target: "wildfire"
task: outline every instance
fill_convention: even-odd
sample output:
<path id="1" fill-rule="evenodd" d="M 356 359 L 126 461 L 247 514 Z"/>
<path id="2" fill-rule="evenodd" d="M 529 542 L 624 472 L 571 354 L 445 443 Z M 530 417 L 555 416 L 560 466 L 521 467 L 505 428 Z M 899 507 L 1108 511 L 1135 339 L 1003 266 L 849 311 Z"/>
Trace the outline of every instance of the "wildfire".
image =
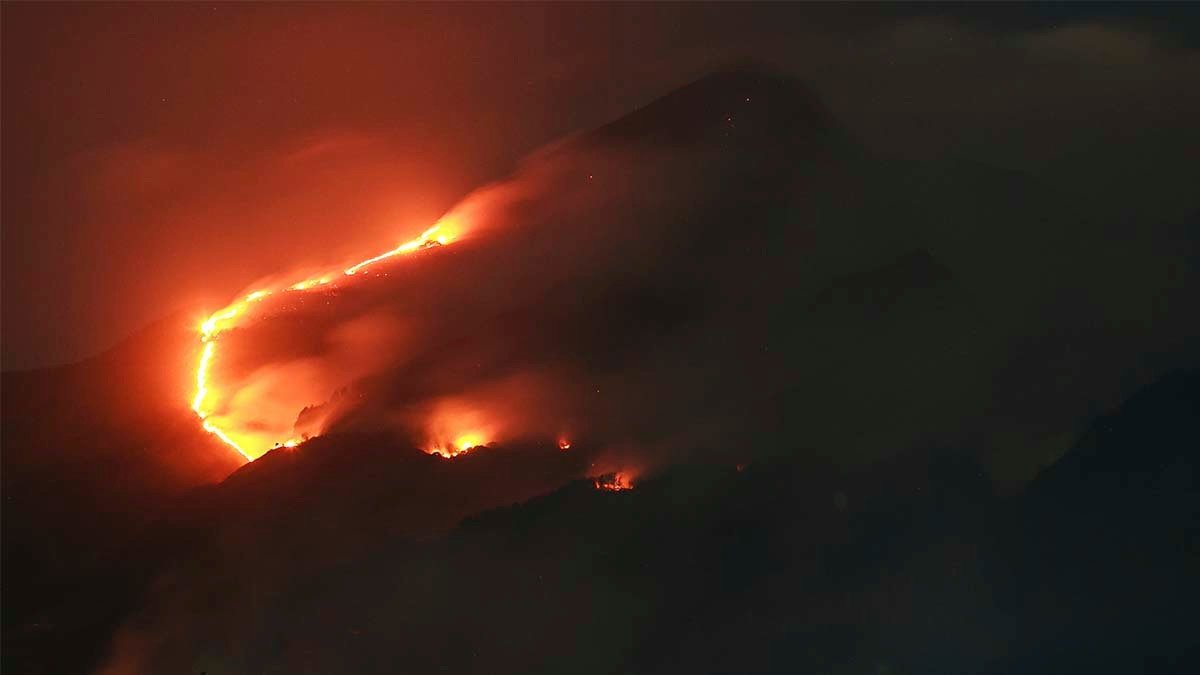
<path id="1" fill-rule="evenodd" d="M 464 454 L 478 448 L 488 445 L 481 434 L 470 433 L 459 436 L 451 443 L 444 445 L 432 447 L 427 451 L 431 454 L 438 455 L 448 459 Z"/>
<path id="2" fill-rule="evenodd" d="M 264 444 L 240 430 L 218 426 L 213 417 L 222 400 L 220 392 L 215 389 L 210 379 L 210 374 L 217 355 L 217 345 L 220 334 L 237 326 L 248 314 L 253 305 L 279 293 L 298 293 L 333 285 L 338 279 L 355 275 L 371 265 L 416 251 L 446 245 L 456 240 L 460 229 L 457 220 L 447 216 L 418 236 L 389 251 L 358 263 L 337 273 L 333 272 L 273 288 L 260 289 L 250 293 L 208 316 L 199 326 L 201 349 L 195 377 L 196 389 L 190 407 L 201 421 L 202 427 L 250 461 L 262 455 L 272 447 L 270 443 Z M 446 448 L 436 452 L 445 456 L 457 455 L 483 444 L 482 438 L 474 436 L 463 436 L 455 440 L 451 454 L 446 454 Z M 275 443 L 276 446 L 295 447 L 304 439 L 289 438 Z"/>
<path id="3" fill-rule="evenodd" d="M 633 486 L 631 479 L 623 473 L 617 472 L 618 473 L 604 475 L 593 479 L 594 487 L 599 490 L 614 491 L 612 492 L 632 490 Z"/>
<path id="4" fill-rule="evenodd" d="M 564 451 L 568 450 L 573 446 L 569 439 L 563 438 L 558 439 L 558 448 Z"/>
<path id="5" fill-rule="evenodd" d="M 381 261 L 418 250 L 447 244 L 452 240 L 447 234 L 437 235 L 443 224 L 439 223 L 429 228 L 417 238 L 404 243 L 389 251 L 351 266 L 344 271 L 344 275 L 353 275 L 365 268 Z"/>

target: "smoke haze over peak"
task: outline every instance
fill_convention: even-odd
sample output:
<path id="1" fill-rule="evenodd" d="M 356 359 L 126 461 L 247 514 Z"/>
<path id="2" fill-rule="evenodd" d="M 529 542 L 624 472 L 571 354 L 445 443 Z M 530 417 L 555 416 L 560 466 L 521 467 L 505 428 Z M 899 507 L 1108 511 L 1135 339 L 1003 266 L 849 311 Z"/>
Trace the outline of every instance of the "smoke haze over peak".
<path id="1" fill-rule="evenodd" d="M 470 189 L 509 173 L 518 158 L 553 139 L 615 119 L 679 84 L 745 58 L 771 63 L 810 82 L 840 121 L 870 147 L 898 157 L 961 156 L 1019 169 L 1097 203 L 1097 213 L 1152 207 L 1168 220 L 1197 207 L 1186 197 L 1186 148 L 1196 145 L 1197 100 L 1188 94 L 1200 68 L 1185 5 L 1129 13 L 1101 6 L 980 10 L 946 6 L 848 8 L 806 7 L 535 6 L 478 8 L 379 6 L 347 8 L 148 5 L 142 6 L 9 4 L 4 7 L 4 82 L 11 95 L 4 97 L 4 363 L 7 370 L 77 360 L 180 308 L 196 313 L 219 306 L 253 281 L 295 267 L 355 259 L 425 227 Z"/>

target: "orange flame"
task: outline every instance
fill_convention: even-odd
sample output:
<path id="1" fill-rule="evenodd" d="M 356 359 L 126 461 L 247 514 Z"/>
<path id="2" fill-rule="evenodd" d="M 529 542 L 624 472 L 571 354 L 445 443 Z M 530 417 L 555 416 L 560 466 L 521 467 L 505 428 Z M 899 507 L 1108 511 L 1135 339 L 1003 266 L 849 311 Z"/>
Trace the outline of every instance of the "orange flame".
<path id="1" fill-rule="evenodd" d="M 436 446 L 427 451 L 431 454 L 439 455 L 445 458 L 452 458 L 467 453 L 476 449 L 488 445 L 482 435 L 477 433 L 469 433 L 458 436 L 452 443 L 442 446 Z"/>
<path id="2" fill-rule="evenodd" d="M 632 480 L 625 474 L 621 472 L 599 477 L 593 479 L 594 487 L 599 490 L 614 491 L 612 492 L 632 490 L 633 486 Z"/>
<path id="3" fill-rule="evenodd" d="M 219 427 L 211 417 L 219 408 L 221 396 L 211 382 L 210 375 L 217 353 L 216 348 L 220 334 L 233 328 L 248 315 L 252 305 L 280 292 L 303 292 L 333 284 L 339 277 L 339 273 L 332 272 L 278 287 L 256 290 L 207 317 L 198 327 L 202 346 L 195 377 L 196 389 L 190 407 L 200 420 L 204 429 L 251 461 L 268 451 L 271 447 L 255 447 L 254 438 L 237 429 Z M 446 245 L 458 239 L 460 226 L 456 218 L 445 217 L 416 238 L 401 244 L 394 249 L 356 264 L 343 270 L 340 276 L 349 277 L 376 263 L 419 250 Z M 455 441 L 455 454 L 459 454 L 483 443 L 481 439 L 473 436 L 463 436 Z M 299 444 L 303 439 L 291 438 L 276 444 L 291 448 Z"/>

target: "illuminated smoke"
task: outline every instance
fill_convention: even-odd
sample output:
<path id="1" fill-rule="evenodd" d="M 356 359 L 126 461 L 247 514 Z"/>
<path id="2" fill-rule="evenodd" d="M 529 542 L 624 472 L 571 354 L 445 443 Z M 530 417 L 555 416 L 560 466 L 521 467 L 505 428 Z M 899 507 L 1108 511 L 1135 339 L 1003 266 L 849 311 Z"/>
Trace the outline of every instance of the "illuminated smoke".
<path id="1" fill-rule="evenodd" d="M 796 381 L 776 351 L 763 349 L 771 325 L 767 312 L 807 269 L 797 263 L 811 237 L 805 230 L 778 227 L 771 210 L 820 192 L 825 175 L 790 170 L 790 152 L 812 152 L 812 130 L 802 128 L 793 146 L 781 145 L 767 126 L 756 132 L 752 112 L 763 98 L 737 95 L 739 134 L 750 134 L 737 154 L 727 151 L 723 109 L 717 119 L 719 135 L 671 148 L 605 134 L 569 139 L 531 156 L 510 178 L 472 192 L 431 227 L 378 256 L 340 267 L 306 272 L 259 286 L 201 322 L 192 408 L 206 429 L 250 459 L 325 434 L 348 432 L 387 432 L 406 444 L 445 457 L 512 441 L 540 441 L 567 450 L 573 446 L 628 449 L 628 462 L 613 470 L 643 469 L 698 438 L 711 447 L 748 438 L 748 432 L 775 421 L 771 398 L 783 383 Z"/>
<path id="2" fill-rule="evenodd" d="M 389 251 L 346 268 L 341 274 L 327 273 L 281 286 L 256 290 L 209 316 L 200 326 L 199 330 L 202 346 L 196 372 L 196 391 L 190 407 L 200 419 L 204 428 L 251 461 L 275 446 L 294 447 L 305 439 L 289 435 L 281 439 L 274 440 L 250 429 L 240 428 L 234 423 L 219 424 L 213 418 L 214 412 L 223 405 L 221 391 L 210 383 L 210 375 L 220 334 L 236 328 L 241 322 L 249 318 L 253 306 L 279 293 L 300 293 L 333 285 L 341 276 L 350 277 L 375 264 L 419 250 L 448 244 L 458 237 L 457 229 L 438 223 L 424 231 L 420 236 L 404 243 Z M 469 448 L 460 448 L 460 452 Z"/>

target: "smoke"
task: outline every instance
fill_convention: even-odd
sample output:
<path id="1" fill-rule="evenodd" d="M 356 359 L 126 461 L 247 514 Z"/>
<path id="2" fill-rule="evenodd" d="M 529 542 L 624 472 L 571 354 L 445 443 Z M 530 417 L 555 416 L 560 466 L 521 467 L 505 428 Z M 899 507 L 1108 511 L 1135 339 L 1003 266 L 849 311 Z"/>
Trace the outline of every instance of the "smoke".
<path id="1" fill-rule="evenodd" d="M 1115 372 L 1147 379 L 1176 358 L 1194 320 L 1178 312 L 1195 276 L 1186 276 L 1182 250 L 1164 250 L 1151 223 L 1136 241 L 1077 225 L 1078 208 L 1019 175 L 954 164 L 891 165 L 862 153 L 822 116 L 803 89 L 762 85 L 748 96 L 720 80 L 701 89 L 722 102 L 715 110 L 704 94 L 658 105 L 593 134 L 567 139 L 532 156 L 510 177 L 472 193 L 442 216 L 449 242 L 381 262 L 326 287 L 272 297 L 254 306 L 252 319 L 223 334 L 212 376 L 225 404 L 212 420 L 245 430 L 264 449 L 292 437 L 317 437 L 297 450 L 273 452 L 236 475 L 224 489 L 253 497 L 223 505 L 220 525 L 212 558 L 187 563 L 152 590 L 152 601 L 116 641 L 109 673 L 191 665 L 252 673 L 262 661 L 309 663 L 309 655 L 253 655 L 252 631 L 263 640 L 320 617 L 264 616 L 263 607 L 317 570 L 366 553 L 384 537 L 406 538 L 442 531 L 465 515 L 539 495 L 574 477 L 619 473 L 634 481 L 684 453 L 732 464 L 774 453 L 820 453 L 851 465 L 920 445 L 967 446 L 983 456 L 1053 434 L 1069 437 L 1072 423 L 1122 396 Z M 1046 236 L 1045 222 L 1062 223 L 1060 232 L 1088 232 L 1088 258 L 1061 270 L 1073 242 Z M 1151 322 L 1118 324 L 1118 315 L 1137 315 L 1150 295 L 1160 299 Z M 405 445 L 445 455 L 482 445 L 454 460 L 403 454 Z M 306 269 L 271 283 L 286 284 L 326 272 Z M 402 620 L 458 626 L 459 617 Z M 1144 270 L 1136 279 L 1112 276 L 1117 267 Z M 1144 353 L 1162 354 L 1161 363 L 1135 362 Z M 397 239 L 416 238 L 429 224 L 421 223 Z"/>
<path id="2" fill-rule="evenodd" d="M 719 144 L 666 149 L 642 142 L 599 144 L 577 137 L 533 155 L 512 177 L 471 194 L 438 221 L 448 243 L 377 263 L 328 287 L 268 298 L 253 308 L 254 317 L 222 335 L 211 382 L 223 403 L 210 420 L 258 454 L 289 439 L 334 433 L 386 431 L 425 450 L 444 450 L 462 439 L 476 445 L 569 435 L 612 444 L 660 444 L 685 429 L 683 421 L 711 403 L 713 390 L 734 398 L 752 374 L 705 365 L 736 361 L 752 326 L 736 321 L 723 297 L 754 294 L 761 302 L 770 289 L 748 287 L 754 276 L 741 258 L 760 236 L 763 224 L 712 221 L 709 207 L 750 217 L 770 204 L 746 200 L 748 158 L 731 154 Z M 711 199 L 719 188 L 734 198 Z"/>
<path id="3" fill-rule="evenodd" d="M 1122 208 L 1171 214 L 1196 208 L 1189 180 L 1197 105 L 1191 93 L 1200 68 L 1194 44 L 1171 38 L 1187 22 L 1077 21 L 1051 14 L 1025 24 L 946 7 L 890 8 L 877 13 L 783 5 L 777 7 L 597 8 L 543 6 L 491 8 L 487 21 L 456 8 L 284 8 L 201 13 L 165 5 L 146 12 L 102 6 L 74 19 L 96 41 L 82 44 L 61 28 L 71 11 L 35 6 L 9 11 L 7 141 L 5 257 L 5 367 L 68 362 L 97 352 L 176 307 L 224 302 L 249 279 L 302 263 L 319 264 L 367 252 L 405 228 L 417 233 L 465 191 L 508 171 L 516 157 L 560 134 L 609 120 L 730 58 L 747 57 L 781 64 L 815 84 L 841 119 L 873 148 L 908 158 L 957 155 L 1025 171 L 1102 203 L 1100 214 Z M 114 83 L 113 72 L 140 72 L 139 77 Z M 82 105 L 98 112 L 84 117 L 71 113 Z"/>
<path id="4" fill-rule="evenodd" d="M 1097 229 L 1089 260 L 1076 260 L 1070 277 L 1061 273 L 1064 242 L 1041 241 L 1040 218 L 1079 228 L 1071 203 L 1022 176 L 957 164 L 892 165 L 867 155 L 843 134 L 807 88 L 785 77 L 735 72 L 708 78 L 604 128 L 559 142 L 533 155 L 509 178 L 475 191 L 437 221 L 446 243 L 380 261 L 328 286 L 273 296 L 254 307 L 253 319 L 222 335 L 214 383 L 229 390 L 214 420 L 238 430 L 262 451 L 291 439 L 354 433 L 387 433 L 399 443 L 446 455 L 477 445 L 556 439 L 564 433 L 598 448 L 621 448 L 629 470 L 653 467 L 682 451 L 723 456 L 807 450 L 837 453 L 841 461 L 867 461 L 914 445 L 980 445 L 984 420 L 1004 420 L 1026 438 L 1060 434 L 1080 417 L 1115 402 L 1133 382 L 1116 382 L 1111 368 L 1150 378 L 1160 365 L 1130 361 L 1122 353 L 1179 353 L 1183 331 L 1113 330 L 1079 351 L 1076 337 L 1109 312 L 1088 299 L 1113 284 L 1109 272 L 1114 255 L 1150 270 L 1137 283 L 1169 294 L 1174 265 L 1150 264 L 1187 251 L 1165 249 L 1148 229 L 1142 241 L 1108 239 Z M 1030 389 L 1041 365 L 1097 364 L 1074 378 L 1071 395 Z M 868 428 L 855 421 L 865 410 L 875 420 Z M 1188 320 L 1164 314 L 1159 327 Z"/>

